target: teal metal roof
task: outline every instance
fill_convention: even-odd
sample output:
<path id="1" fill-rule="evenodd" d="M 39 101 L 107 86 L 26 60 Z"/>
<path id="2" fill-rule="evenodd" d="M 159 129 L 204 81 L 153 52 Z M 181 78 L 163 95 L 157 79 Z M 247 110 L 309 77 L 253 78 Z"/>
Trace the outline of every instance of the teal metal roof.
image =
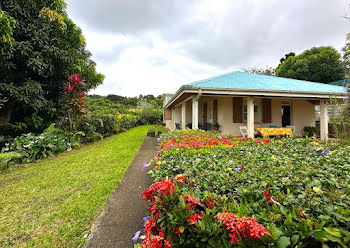
<path id="1" fill-rule="evenodd" d="M 277 91 L 300 92 L 326 94 L 324 93 L 340 94 L 344 94 L 346 91 L 344 87 L 340 86 L 333 85 L 313 82 L 279 77 L 256 74 L 249 73 L 237 71 L 226 74 L 221 75 L 207 79 L 191 83 L 184 85 L 184 87 L 189 88 L 202 88 L 225 89 L 255 90 L 272 91 Z"/>
<path id="2" fill-rule="evenodd" d="M 350 83 L 350 78 L 345 79 L 341 80 L 340 80 L 328 83 L 328 84 L 341 86 L 345 86 Z"/>

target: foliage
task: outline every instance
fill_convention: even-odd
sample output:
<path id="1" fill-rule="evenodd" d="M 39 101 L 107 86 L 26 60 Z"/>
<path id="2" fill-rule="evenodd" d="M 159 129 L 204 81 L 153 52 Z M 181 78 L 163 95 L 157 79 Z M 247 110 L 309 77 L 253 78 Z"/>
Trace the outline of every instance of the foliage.
<path id="1" fill-rule="evenodd" d="M 305 126 L 303 129 L 303 135 L 306 136 L 310 137 L 314 136 L 314 135 L 316 131 L 316 127 L 312 126 Z"/>
<path id="2" fill-rule="evenodd" d="M 86 107 L 85 103 L 82 99 L 85 95 L 83 81 L 84 80 L 80 79 L 80 74 L 75 74 L 68 76 L 68 81 L 64 87 L 64 95 L 65 107 L 68 113 L 68 115 L 69 127 L 71 131 L 75 129 L 82 121 L 82 117 L 86 114 Z"/>
<path id="3" fill-rule="evenodd" d="M 205 198 L 211 194 L 215 194 L 223 198 L 227 197 L 226 205 L 229 213 L 235 213 L 239 216 L 252 216 L 271 233 L 271 237 L 265 240 L 272 247 L 287 247 L 288 245 L 302 247 L 348 247 L 350 243 L 350 214 L 349 209 L 350 203 L 348 183 L 350 178 L 350 147 L 337 143 L 322 143 L 310 138 L 284 138 L 273 140 L 247 140 L 230 136 L 223 137 L 213 132 L 185 130 L 168 133 L 161 138 L 160 149 L 156 162 L 156 169 L 151 172 L 156 181 L 167 178 L 172 178 L 182 174 L 186 179 L 186 183 L 182 185 L 180 191 L 195 196 L 203 203 Z M 213 227 L 202 225 L 203 219 L 198 221 L 198 231 L 190 237 L 201 243 L 204 237 L 208 239 L 215 236 Z M 174 213 L 171 212 L 165 217 L 167 225 L 174 224 L 170 221 Z M 180 244 L 174 241 L 173 246 Z"/>
<path id="4" fill-rule="evenodd" d="M 160 122 L 162 117 L 162 109 L 159 107 L 155 105 L 155 103 L 148 102 L 144 100 L 142 100 L 139 104 L 140 111 L 139 112 L 142 125 L 143 124 L 155 124 Z"/>
<path id="5" fill-rule="evenodd" d="M 242 70 L 245 72 L 257 74 L 272 76 L 276 76 L 275 69 L 271 67 L 262 68 L 256 67 L 251 67 L 249 68 L 243 68 Z"/>
<path id="6" fill-rule="evenodd" d="M 149 126 L 142 126 L 88 145 L 82 146 L 78 149 L 57 156 L 51 159 L 46 159 L 30 165 L 0 172 L 0 190 L 1 194 L 0 217 L 0 247 L 83 247 L 92 228 L 93 223 L 100 214 L 141 146 Z"/>
<path id="7" fill-rule="evenodd" d="M 53 123 L 50 127 L 45 130 L 42 134 L 38 135 L 32 134 L 33 133 L 24 134 L 11 140 L 7 143 L 3 149 L 4 154 L 12 153 L 14 152 L 21 155 L 20 160 L 16 157 L 12 157 L 7 163 L 14 164 L 19 162 L 24 163 L 29 163 L 41 159 L 45 158 L 50 157 L 58 153 L 65 151 L 69 151 L 76 147 L 80 146 L 81 143 L 85 134 L 81 131 L 73 133 L 74 132 L 67 132 L 61 129 L 55 128 Z"/>
<path id="8" fill-rule="evenodd" d="M 145 224 L 145 240 L 141 243 L 141 247 L 162 247 L 160 243 L 164 242 L 164 247 L 231 247 L 238 242 L 247 247 L 260 247 L 263 243 L 262 237 L 266 239 L 265 234 L 270 235 L 270 233 L 253 219 L 226 212 L 232 209 L 227 203 L 227 197 L 221 197 L 215 194 L 208 194 L 201 200 L 194 196 L 189 194 L 185 189 L 184 185 L 192 185 L 191 179 L 180 175 L 170 180 L 161 180 L 153 184 L 143 192 L 143 199 L 149 202 L 150 217 Z M 156 245 L 157 238 L 160 242 Z"/>
<path id="9" fill-rule="evenodd" d="M 12 28 L 13 45 L 0 40 L 0 92 L 9 99 L 0 111 L 0 118 L 5 122 L 0 124 L 0 134 L 7 134 L 13 137 L 22 133 L 31 132 L 40 132 L 61 115 L 64 107 L 60 104 L 60 99 L 63 93 L 62 85 L 67 75 L 78 72 L 86 81 L 85 90 L 92 89 L 103 82 L 103 75 L 96 73 L 94 61 L 90 60 L 91 54 L 85 48 L 85 41 L 81 30 L 69 18 L 66 11 L 66 3 L 62 0 L 47 1 L 35 0 L 20 1 L 10 0 L 4 0 L 0 2 L 1 16 L 1 24 L 4 20 L 4 15 L 11 28 L 15 22 L 17 27 Z M 39 126 L 34 123 L 33 115 L 43 119 Z M 18 128 L 19 123 L 23 123 L 22 128 Z"/>
<path id="10" fill-rule="evenodd" d="M 89 97 L 85 97 L 84 100 L 87 106 L 87 111 L 94 114 L 95 115 L 99 116 L 108 115 L 117 115 L 125 113 L 128 113 L 128 109 L 125 105 L 117 103 L 114 102 L 103 97 L 99 98 L 92 98 L 90 95 Z"/>
<path id="11" fill-rule="evenodd" d="M 10 44 L 11 46 L 14 44 L 13 33 L 13 29 L 14 29 L 16 25 L 16 21 L 10 16 L 0 9 L 0 40 L 1 42 Z"/>
<path id="12" fill-rule="evenodd" d="M 15 161 L 21 157 L 21 154 L 14 152 L 9 152 L 7 153 L 0 153 L 0 169 L 8 168 L 10 163 Z"/>
<path id="13" fill-rule="evenodd" d="M 276 71 L 276 75 L 280 77 L 292 78 L 302 80 L 312 81 L 316 82 L 327 83 L 339 80 L 344 78 L 344 65 L 340 59 L 340 55 L 334 48 L 330 47 L 313 47 L 296 56 L 289 56 L 277 67 Z"/>
<path id="14" fill-rule="evenodd" d="M 345 65 L 346 69 L 346 73 L 345 77 L 348 78 L 350 78 L 350 34 L 349 32 L 346 36 L 346 43 L 344 47 L 342 49 L 343 54 L 343 58 Z"/>

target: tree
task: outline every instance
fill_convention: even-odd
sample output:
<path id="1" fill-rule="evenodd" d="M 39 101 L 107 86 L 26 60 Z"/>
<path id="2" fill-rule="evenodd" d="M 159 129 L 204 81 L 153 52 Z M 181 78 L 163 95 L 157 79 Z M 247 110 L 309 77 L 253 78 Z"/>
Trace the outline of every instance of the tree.
<path id="1" fill-rule="evenodd" d="M 80 29 L 69 18 L 66 11 L 66 3 L 62 0 L 3 0 L 0 2 L 1 16 L 5 13 L 7 20 L 14 20 L 9 24 L 17 26 L 6 32 L 13 38 L 12 44 L 5 39 L 0 39 L 0 91 L 8 100 L 0 111 L 0 117 L 5 116 L 9 117 L 6 125 L 0 125 L 0 133 L 17 135 L 19 123 L 22 128 L 21 132 L 39 132 L 56 119 L 64 110 L 61 100 L 63 93 L 63 84 L 69 74 L 79 73 L 85 80 L 84 91 L 92 89 L 103 82 L 104 76 L 96 72 L 94 61 L 90 60 L 91 54 L 85 48 L 85 40 Z M 1 26 L 5 17 L 1 17 Z M 3 25 L 0 30 L 3 31 Z"/>
<path id="2" fill-rule="evenodd" d="M 345 76 L 346 78 L 350 78 L 350 34 L 349 32 L 346 36 L 346 43 L 344 47 L 342 49 L 343 54 L 343 58 L 346 70 L 346 74 Z"/>
<path id="3" fill-rule="evenodd" d="M 242 70 L 245 72 L 251 73 L 264 75 L 275 76 L 275 69 L 271 67 L 262 68 L 256 67 L 251 67 L 249 68 L 243 68 Z"/>
<path id="4" fill-rule="evenodd" d="M 280 77 L 284 77 L 317 82 L 327 83 L 339 80 L 344 78 L 345 69 L 343 64 L 340 58 L 341 58 L 340 54 L 334 48 L 327 46 L 329 47 L 314 47 L 305 51 L 299 55 L 295 56 L 288 56 L 285 60 L 281 60 L 282 63 L 277 67 L 276 71 L 276 75 Z"/>

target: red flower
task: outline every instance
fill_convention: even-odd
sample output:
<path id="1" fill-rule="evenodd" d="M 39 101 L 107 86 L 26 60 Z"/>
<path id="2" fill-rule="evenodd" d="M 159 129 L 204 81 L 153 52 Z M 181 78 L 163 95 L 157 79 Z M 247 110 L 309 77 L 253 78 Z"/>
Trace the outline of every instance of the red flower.
<path id="1" fill-rule="evenodd" d="M 81 82 L 80 75 L 78 74 L 72 74 L 74 75 L 69 75 L 68 78 L 69 81 L 74 83 L 77 84 L 82 85 L 82 80 Z"/>
<path id="2" fill-rule="evenodd" d="M 213 197 L 209 198 L 210 197 L 206 198 L 205 197 L 204 201 L 203 201 L 207 208 L 212 209 L 214 208 L 216 204 L 216 201 Z"/>
<path id="3" fill-rule="evenodd" d="M 71 92 L 74 88 L 74 86 L 69 84 L 68 82 L 67 86 L 64 87 L 65 91 L 67 92 Z"/>
<path id="4" fill-rule="evenodd" d="M 317 227 L 315 223 L 313 221 L 312 224 L 313 229 L 316 229 Z"/>
<path id="5" fill-rule="evenodd" d="M 198 224 L 198 220 L 202 218 L 201 217 L 198 213 L 193 213 L 187 220 L 189 223 Z"/>
<path id="6" fill-rule="evenodd" d="M 185 195 L 184 198 L 186 204 L 189 204 L 189 207 L 188 205 L 187 211 L 193 210 L 197 205 L 201 205 L 201 203 L 199 199 L 190 195 Z"/>
<path id="7" fill-rule="evenodd" d="M 266 228 L 261 225 L 254 219 L 249 217 L 237 218 L 236 214 L 232 213 L 219 213 L 216 217 L 223 226 L 229 231 L 229 235 L 231 239 L 231 243 L 237 242 L 239 241 L 238 236 L 242 239 L 245 240 L 245 239 L 256 240 L 260 238 L 265 234 L 270 235 Z"/>
<path id="8" fill-rule="evenodd" d="M 268 234 L 266 235 L 271 235 L 266 229 L 266 228 L 259 224 L 255 219 L 248 217 L 244 217 L 239 219 L 238 219 L 236 224 L 238 231 L 239 236 L 244 240 L 246 239 L 255 240 L 260 239 L 263 235 Z"/>
<path id="9" fill-rule="evenodd" d="M 79 92 L 78 98 L 79 96 L 79 98 L 83 98 L 85 95 L 85 93 L 80 91 Z"/>
<path id="10" fill-rule="evenodd" d="M 301 217 L 306 218 L 306 214 L 304 210 L 299 213 Z"/>
<path id="11" fill-rule="evenodd" d="M 180 228 L 178 225 L 175 229 L 174 233 L 178 235 L 179 239 L 180 238 L 181 232 L 180 233 Z"/>
<path id="12" fill-rule="evenodd" d="M 154 197 L 156 196 L 160 198 L 164 195 L 168 196 L 175 192 L 176 188 L 173 184 L 171 180 L 163 180 L 163 179 L 159 181 L 154 183 L 148 188 L 144 190 L 143 195 L 143 200 L 149 200 L 154 201 L 155 198 Z"/>
<path id="13" fill-rule="evenodd" d="M 185 177 L 182 175 L 177 175 L 174 180 L 180 183 L 184 183 L 185 181 Z"/>
<path id="14" fill-rule="evenodd" d="M 270 201 L 272 196 L 271 195 L 269 192 L 269 189 L 267 189 L 263 192 L 263 196 L 266 201 Z"/>

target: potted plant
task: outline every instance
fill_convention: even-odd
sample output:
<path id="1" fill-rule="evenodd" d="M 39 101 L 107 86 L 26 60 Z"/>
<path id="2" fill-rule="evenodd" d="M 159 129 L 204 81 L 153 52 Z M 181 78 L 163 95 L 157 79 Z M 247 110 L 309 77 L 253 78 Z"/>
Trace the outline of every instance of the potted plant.
<path id="1" fill-rule="evenodd" d="M 305 126 L 303 130 L 303 136 L 306 137 L 306 136 L 310 137 L 314 136 L 314 135 L 316 131 L 316 127 L 310 126 Z"/>

